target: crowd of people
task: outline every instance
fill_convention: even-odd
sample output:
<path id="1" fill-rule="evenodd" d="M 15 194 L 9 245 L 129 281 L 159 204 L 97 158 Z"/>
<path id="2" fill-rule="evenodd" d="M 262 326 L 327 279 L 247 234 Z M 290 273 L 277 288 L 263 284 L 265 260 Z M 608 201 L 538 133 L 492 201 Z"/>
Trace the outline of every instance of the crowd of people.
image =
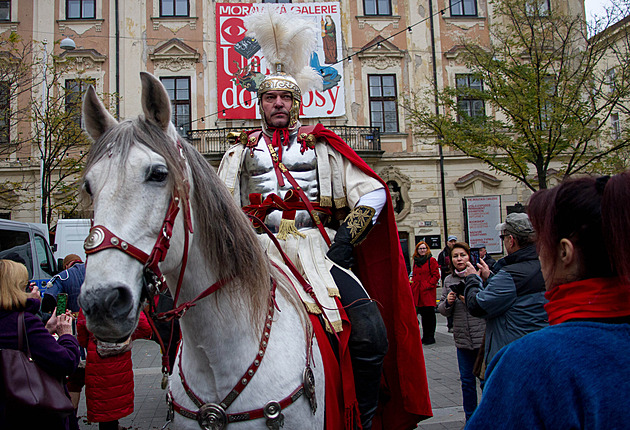
<path id="1" fill-rule="evenodd" d="M 421 320 L 422 344 L 435 344 L 436 312 L 451 318 L 467 428 L 522 428 L 624 428 L 628 400 L 622 383 L 630 374 L 627 358 L 630 344 L 630 264 L 621 251 L 630 234 L 630 171 L 613 177 L 569 179 L 555 188 L 536 192 L 530 199 L 528 213 L 511 213 L 496 227 L 507 254 L 496 262 L 486 253 L 480 253 L 480 260 L 474 264 L 469 245 L 453 236 L 444 251 L 449 270 L 442 280 L 441 298 L 436 300 L 442 272 L 426 241 L 416 243 L 409 281 L 414 305 Z M 18 349 L 18 316 L 23 312 L 33 360 L 50 375 L 68 381 L 68 389 L 78 395 L 83 385 L 83 372 L 77 372 L 82 358 L 87 358 L 85 383 L 88 421 L 99 422 L 101 429 L 119 429 L 118 420 L 133 411 L 133 379 L 130 345 L 103 345 L 90 334 L 76 300 L 85 274 L 85 266 L 78 256 L 69 255 L 64 262 L 65 270 L 51 280 L 42 299 L 37 287 L 29 284 L 26 266 L 10 260 L 0 260 L 0 348 Z M 31 412 L 4 399 L 0 399 L 0 428 L 45 426 L 54 429 L 76 429 L 77 398 L 73 397 L 75 416 Z M 149 338 L 152 330 L 143 314 L 133 338 Z M 55 297 L 61 292 L 68 294 L 67 311 L 57 315 Z M 484 392 L 479 403 L 478 388 Z M 72 326 L 77 315 L 76 334 Z"/>
<path id="2" fill-rule="evenodd" d="M 630 171 L 611 177 L 569 179 L 556 187 L 534 193 L 529 202 L 528 213 L 511 213 L 496 227 L 507 255 L 495 262 L 482 246 L 476 264 L 468 244 L 452 236 L 436 261 L 427 241 L 416 243 L 409 280 L 412 300 L 420 319 L 423 345 L 436 343 L 436 311 L 451 320 L 467 428 L 531 428 L 624 428 L 629 400 L 623 383 L 630 375 L 627 356 L 630 349 L 630 265 L 622 250 L 630 235 Z M 33 361 L 53 377 L 67 381 L 68 396 L 72 398 L 75 414 L 35 413 L 0 397 L 0 428 L 28 428 L 77 429 L 76 409 L 82 386 L 86 387 L 87 418 L 102 430 L 119 428 L 118 420 L 133 412 L 134 390 L 130 347 L 132 338 L 151 338 L 151 329 L 143 313 L 133 337 L 125 344 L 108 345 L 98 341 L 88 330 L 77 300 L 85 274 L 85 265 L 77 255 L 68 255 L 64 261 L 65 270 L 52 278 L 42 298 L 37 287 L 29 284 L 26 266 L 10 260 L 0 260 L 0 349 L 18 349 L 18 317 L 23 313 Z M 56 313 L 56 295 L 68 294 L 67 311 Z M 441 280 L 441 299 L 436 299 Z M 79 365 L 86 358 L 85 369 Z M 478 389 L 483 393 L 479 402 Z"/>
<path id="3" fill-rule="evenodd" d="M 626 408 L 630 403 L 623 383 L 628 377 L 628 355 L 630 344 L 630 264 L 621 251 L 630 234 L 630 171 L 610 177 L 584 177 L 569 179 L 554 188 L 538 191 L 530 198 L 527 213 L 511 213 L 496 227 L 507 255 L 496 262 L 480 247 L 479 261 L 474 265 L 469 245 L 450 236 L 439 260 L 441 266 L 448 264 L 448 272 L 442 271 L 442 293 L 437 309 L 444 316 L 451 317 L 458 364 L 467 429 L 507 428 L 626 428 Z M 419 302 L 419 287 L 429 280 L 429 269 L 422 270 L 417 256 L 431 253 L 424 241 L 417 244 L 411 277 L 416 307 Z M 434 329 L 422 316 L 421 324 L 423 336 L 432 335 Z M 477 380 L 483 394 L 478 404 Z"/>

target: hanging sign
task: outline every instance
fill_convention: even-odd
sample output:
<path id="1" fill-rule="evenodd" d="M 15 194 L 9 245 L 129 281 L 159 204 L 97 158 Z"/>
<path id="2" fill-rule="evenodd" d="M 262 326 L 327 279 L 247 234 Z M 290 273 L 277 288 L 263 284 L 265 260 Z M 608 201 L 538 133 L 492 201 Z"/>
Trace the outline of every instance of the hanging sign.
<path id="1" fill-rule="evenodd" d="M 464 199 L 465 203 L 465 212 L 468 242 L 471 248 L 475 248 L 485 246 L 488 253 L 503 253 L 501 241 L 499 237 L 500 232 L 496 231 L 495 226 L 501 222 L 500 215 L 501 203 L 500 196 L 483 196 L 481 197 L 468 197 Z"/>

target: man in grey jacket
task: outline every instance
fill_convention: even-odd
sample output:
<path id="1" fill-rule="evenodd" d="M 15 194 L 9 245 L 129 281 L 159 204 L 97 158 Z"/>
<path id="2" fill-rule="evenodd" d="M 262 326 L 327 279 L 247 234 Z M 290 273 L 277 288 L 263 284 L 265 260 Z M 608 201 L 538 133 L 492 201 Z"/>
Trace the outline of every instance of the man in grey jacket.
<path id="1" fill-rule="evenodd" d="M 533 239 L 534 230 L 527 215 L 522 213 L 514 213 L 507 216 L 505 222 L 497 225 L 496 229 L 501 232 L 500 237 L 504 244 L 508 255 L 494 265 L 494 276 L 483 260 L 479 264 L 479 273 L 470 264 L 466 273 L 465 303 L 468 311 L 472 316 L 486 318 L 485 363 L 490 363 L 495 354 L 504 346 L 529 333 L 548 326 L 548 318 L 545 309 L 545 285 Z M 483 279 L 487 281 L 484 287 Z"/>

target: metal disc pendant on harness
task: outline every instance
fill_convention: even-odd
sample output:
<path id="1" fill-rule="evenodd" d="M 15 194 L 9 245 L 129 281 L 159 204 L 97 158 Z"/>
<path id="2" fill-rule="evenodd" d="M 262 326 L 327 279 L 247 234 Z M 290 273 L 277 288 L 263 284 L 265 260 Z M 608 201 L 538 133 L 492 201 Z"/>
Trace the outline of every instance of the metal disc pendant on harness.
<path id="1" fill-rule="evenodd" d="M 304 387 L 304 393 L 308 400 L 313 414 L 315 414 L 317 407 L 317 402 L 315 388 L 315 378 L 310 366 L 307 366 L 304 371 L 303 379 Z"/>
<path id="2" fill-rule="evenodd" d="M 263 411 L 265 417 L 267 418 L 266 423 L 267 428 L 271 430 L 277 430 L 284 427 L 284 416 L 281 411 L 281 407 L 278 401 L 270 401 L 264 406 Z"/>
<path id="3" fill-rule="evenodd" d="M 227 415 L 224 409 L 216 403 L 207 403 L 201 406 L 197 414 L 197 419 L 201 428 L 205 430 L 222 430 L 227 426 L 228 422 Z"/>
<path id="4" fill-rule="evenodd" d="M 102 244 L 105 238 L 105 234 L 102 229 L 98 228 L 93 228 L 90 233 L 88 237 L 84 240 L 84 250 L 90 250 L 96 248 Z"/>

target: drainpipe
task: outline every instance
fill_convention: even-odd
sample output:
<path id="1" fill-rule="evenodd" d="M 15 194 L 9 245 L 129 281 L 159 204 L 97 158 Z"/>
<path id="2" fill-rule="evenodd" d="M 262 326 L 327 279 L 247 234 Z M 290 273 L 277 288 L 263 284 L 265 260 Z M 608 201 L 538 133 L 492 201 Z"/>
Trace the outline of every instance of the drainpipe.
<path id="1" fill-rule="evenodd" d="M 431 41 L 433 72 L 434 98 L 436 115 L 440 114 L 439 109 L 438 88 L 437 65 L 435 42 L 435 33 L 433 11 L 433 0 L 429 0 L 429 15 L 430 19 Z M 448 236 L 448 229 L 445 186 L 444 165 L 444 160 L 442 142 L 442 136 L 438 135 L 439 164 L 440 168 L 440 180 L 442 203 L 443 221 L 444 235 L 445 241 Z"/>
<path id="2" fill-rule="evenodd" d="M 119 22 L 119 1 L 115 0 L 115 66 L 115 77 L 116 107 L 116 119 L 119 120 L 120 116 L 120 45 Z"/>

